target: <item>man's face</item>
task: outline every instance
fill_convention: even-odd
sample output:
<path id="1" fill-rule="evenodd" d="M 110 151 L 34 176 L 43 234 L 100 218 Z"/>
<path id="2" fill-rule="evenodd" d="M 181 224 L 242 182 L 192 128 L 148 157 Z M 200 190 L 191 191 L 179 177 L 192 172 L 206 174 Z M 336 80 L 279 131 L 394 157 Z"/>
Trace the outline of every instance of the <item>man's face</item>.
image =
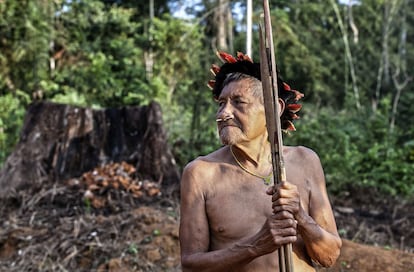
<path id="1" fill-rule="evenodd" d="M 254 97 L 250 88 L 250 83 L 249 79 L 240 79 L 242 80 L 232 82 L 223 88 L 218 100 L 219 107 L 217 113 L 216 118 L 226 120 L 218 122 L 218 129 L 220 138 L 223 144 L 230 145 L 242 142 L 248 142 L 266 133 L 266 125 L 264 107 L 258 97 Z"/>

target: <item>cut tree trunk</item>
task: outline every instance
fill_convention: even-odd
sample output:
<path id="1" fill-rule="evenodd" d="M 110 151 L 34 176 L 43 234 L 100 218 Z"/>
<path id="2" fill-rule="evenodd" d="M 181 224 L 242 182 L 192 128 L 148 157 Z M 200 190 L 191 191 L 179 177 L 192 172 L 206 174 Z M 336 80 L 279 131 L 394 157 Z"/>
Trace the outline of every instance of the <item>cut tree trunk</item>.
<path id="1" fill-rule="evenodd" d="M 0 198 L 23 189 L 31 188 L 35 189 L 44 186 L 45 182 L 60 182 L 74 177 L 78 177 L 96 167 L 107 163 L 124 161 L 136 166 L 138 177 L 155 181 L 162 183 L 162 188 L 169 188 L 170 193 L 172 188 L 177 188 L 179 183 L 179 173 L 167 142 L 167 138 L 163 125 L 161 108 L 159 104 L 152 102 L 147 106 L 114 108 L 110 109 L 98 110 L 48 102 L 38 102 L 30 105 L 27 111 L 19 142 L 12 153 L 7 159 L 0 173 Z"/>

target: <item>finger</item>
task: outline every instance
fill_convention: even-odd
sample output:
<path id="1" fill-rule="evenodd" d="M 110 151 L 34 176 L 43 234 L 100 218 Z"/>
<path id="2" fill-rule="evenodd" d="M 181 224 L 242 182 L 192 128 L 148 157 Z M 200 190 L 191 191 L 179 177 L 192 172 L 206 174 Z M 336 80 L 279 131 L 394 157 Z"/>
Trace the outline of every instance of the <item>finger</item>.
<path id="1" fill-rule="evenodd" d="M 287 181 L 283 181 L 282 183 L 281 181 L 281 188 L 288 189 L 293 187 L 291 186 L 295 186 L 293 184 Z"/>
<path id="2" fill-rule="evenodd" d="M 278 206 L 288 207 L 298 205 L 296 204 L 300 202 L 296 199 L 292 198 L 278 198 L 272 202 L 272 208 L 274 208 Z"/>
<path id="3" fill-rule="evenodd" d="M 297 221 L 294 219 L 286 219 L 284 220 L 283 220 L 279 222 L 279 226 L 281 230 L 286 229 L 294 229 L 296 234 L 297 225 Z"/>
<path id="4" fill-rule="evenodd" d="M 271 186 L 267 188 L 266 193 L 266 194 L 270 195 L 273 195 L 274 194 L 275 186 Z"/>
<path id="5" fill-rule="evenodd" d="M 294 215 L 295 214 L 297 213 L 299 209 L 295 203 L 289 202 L 285 202 L 287 203 L 277 203 L 279 204 L 273 203 L 272 208 L 274 214 L 284 211 L 288 212 Z"/>
<path id="6" fill-rule="evenodd" d="M 281 189 L 282 188 L 276 188 L 275 186 L 275 189 L 272 195 L 272 201 L 274 202 L 281 198 L 282 197 L 282 193 L 283 193 Z"/>
<path id="7" fill-rule="evenodd" d="M 286 228 L 282 229 L 275 229 L 271 230 L 272 235 L 274 243 L 277 245 L 281 245 L 289 243 L 294 243 L 297 239 L 297 232 L 295 228 Z"/>
<path id="8" fill-rule="evenodd" d="M 291 189 L 282 188 L 278 188 L 273 192 L 272 197 L 272 201 L 275 201 L 281 198 L 288 198 L 292 197 L 296 195 L 295 191 L 294 191 Z"/>
<path id="9" fill-rule="evenodd" d="M 277 211 L 279 212 L 273 214 L 271 217 L 272 220 L 283 220 L 290 219 L 294 220 L 295 219 L 293 214 L 291 212 L 284 210 L 280 211 Z"/>
<path id="10" fill-rule="evenodd" d="M 274 236 L 273 239 L 274 243 L 278 246 L 281 246 L 287 244 L 295 243 L 297 241 L 297 237 L 296 235 L 292 235 L 290 236 Z"/>
<path id="11" fill-rule="evenodd" d="M 297 240 L 297 236 L 295 235 L 296 236 L 291 236 L 285 237 L 285 241 L 282 243 L 281 243 L 282 245 L 291 244 L 295 243 Z"/>
<path id="12" fill-rule="evenodd" d="M 272 235 L 275 236 L 280 236 L 284 237 L 289 236 L 293 236 L 297 235 L 297 228 L 293 227 L 287 227 L 283 228 L 272 228 L 271 231 Z"/>
<path id="13" fill-rule="evenodd" d="M 274 185 L 274 190 L 277 191 L 284 189 L 288 189 L 289 187 L 289 183 L 285 181 L 281 181 L 281 182 Z"/>
<path id="14" fill-rule="evenodd" d="M 274 190 L 276 191 L 280 190 L 284 182 L 281 182 L 274 185 Z"/>
<path id="15" fill-rule="evenodd" d="M 282 206 L 278 205 L 273 207 L 273 212 L 274 214 L 278 214 L 282 212 L 288 212 L 290 213 L 287 209 Z"/>

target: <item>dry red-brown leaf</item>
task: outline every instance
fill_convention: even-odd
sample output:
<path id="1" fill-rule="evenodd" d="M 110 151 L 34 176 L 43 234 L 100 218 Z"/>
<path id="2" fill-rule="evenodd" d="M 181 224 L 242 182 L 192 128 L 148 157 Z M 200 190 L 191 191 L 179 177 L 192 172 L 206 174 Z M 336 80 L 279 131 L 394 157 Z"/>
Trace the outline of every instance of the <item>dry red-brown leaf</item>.
<path id="1" fill-rule="evenodd" d="M 105 198 L 97 196 L 95 196 L 91 201 L 92 206 L 97 209 L 105 207 L 107 200 Z"/>
<path id="2" fill-rule="evenodd" d="M 130 179 L 125 178 L 127 177 L 120 176 L 116 178 L 118 179 L 117 180 L 121 186 L 125 189 L 127 189 L 130 185 L 131 184 Z"/>
<path id="3" fill-rule="evenodd" d="M 155 196 L 160 194 L 160 189 L 155 187 L 151 187 L 153 188 L 149 188 L 147 191 L 147 195 L 151 197 Z"/>
<path id="4" fill-rule="evenodd" d="M 93 191 L 99 190 L 101 187 L 96 184 L 91 184 L 88 186 L 88 190 Z"/>
<path id="5" fill-rule="evenodd" d="M 120 185 L 120 184 L 117 180 L 113 180 L 113 183 L 112 181 L 111 186 L 115 189 L 119 189 Z"/>

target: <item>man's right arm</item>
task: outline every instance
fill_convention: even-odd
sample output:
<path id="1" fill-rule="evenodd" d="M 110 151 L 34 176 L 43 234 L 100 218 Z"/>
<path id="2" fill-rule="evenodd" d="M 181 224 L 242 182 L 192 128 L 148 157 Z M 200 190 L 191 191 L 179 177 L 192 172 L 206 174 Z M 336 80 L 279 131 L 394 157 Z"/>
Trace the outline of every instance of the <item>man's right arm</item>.
<path id="1" fill-rule="evenodd" d="M 230 247 L 223 249 L 213 251 L 209 251 L 210 241 L 210 232 L 206 210 L 206 184 L 212 180 L 214 174 L 203 166 L 197 169 L 203 169 L 203 173 L 197 172 L 196 161 L 189 164 L 184 170 L 181 182 L 181 201 L 180 224 L 180 236 L 181 258 L 182 267 L 183 271 L 237 271 L 237 268 L 242 267 L 246 265 L 257 257 L 270 253 L 279 248 L 281 244 L 294 242 L 296 233 L 296 229 L 291 227 L 293 220 L 286 220 L 286 214 L 273 215 L 273 218 L 267 220 L 261 230 L 255 235 L 239 241 L 235 241 Z"/>

